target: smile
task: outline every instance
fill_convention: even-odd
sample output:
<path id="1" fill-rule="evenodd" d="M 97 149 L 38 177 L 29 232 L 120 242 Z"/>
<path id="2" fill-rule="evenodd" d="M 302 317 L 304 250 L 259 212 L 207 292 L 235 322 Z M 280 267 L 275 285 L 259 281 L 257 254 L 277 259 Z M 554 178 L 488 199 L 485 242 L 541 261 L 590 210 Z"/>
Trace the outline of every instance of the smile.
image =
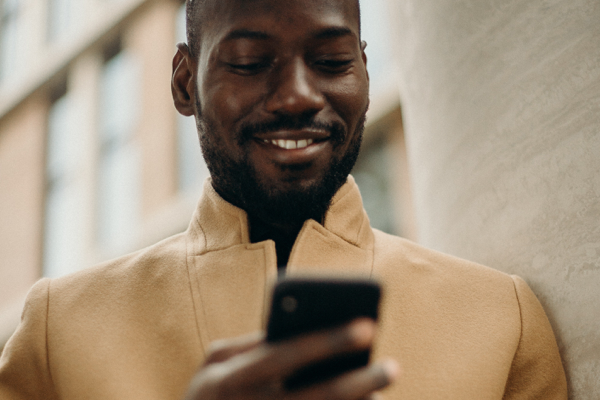
<path id="1" fill-rule="evenodd" d="M 312 144 L 315 141 L 312 139 L 290 140 L 278 139 L 280 140 L 272 140 L 264 139 L 263 142 L 272 144 L 280 148 L 289 150 L 294 149 L 300 149 L 305 148 Z"/>

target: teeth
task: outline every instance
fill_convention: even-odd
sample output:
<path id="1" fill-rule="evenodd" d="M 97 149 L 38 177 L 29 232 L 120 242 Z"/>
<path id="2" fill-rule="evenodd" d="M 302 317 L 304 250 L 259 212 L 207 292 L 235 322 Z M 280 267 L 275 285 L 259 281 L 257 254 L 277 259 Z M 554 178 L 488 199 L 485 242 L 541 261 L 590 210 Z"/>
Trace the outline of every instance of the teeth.
<path id="1" fill-rule="evenodd" d="M 284 139 L 276 140 L 269 140 L 265 139 L 264 142 L 266 143 L 270 143 L 281 148 L 288 149 L 299 149 L 304 148 L 312 144 L 315 141 L 312 139 L 304 139 L 296 141 L 294 140 L 282 140 Z"/>

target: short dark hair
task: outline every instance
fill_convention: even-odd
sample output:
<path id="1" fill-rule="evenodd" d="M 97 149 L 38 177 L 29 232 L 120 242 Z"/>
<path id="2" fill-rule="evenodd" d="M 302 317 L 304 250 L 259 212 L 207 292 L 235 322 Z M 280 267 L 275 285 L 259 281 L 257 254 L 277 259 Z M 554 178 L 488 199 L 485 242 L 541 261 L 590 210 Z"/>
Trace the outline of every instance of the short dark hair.
<path id="1" fill-rule="evenodd" d="M 200 10 L 205 0 L 186 0 L 186 33 L 188 46 L 192 55 L 195 57 L 199 54 L 200 48 L 200 20 L 203 19 L 199 17 Z"/>
<path id="2" fill-rule="evenodd" d="M 200 42 L 202 13 L 201 13 L 203 6 L 206 2 L 206 0 L 186 0 L 186 33 L 188 44 L 188 46 L 193 57 L 198 57 L 200 50 Z M 356 5 L 358 12 L 359 36 L 360 41 L 361 29 L 360 1 L 356 0 Z"/>

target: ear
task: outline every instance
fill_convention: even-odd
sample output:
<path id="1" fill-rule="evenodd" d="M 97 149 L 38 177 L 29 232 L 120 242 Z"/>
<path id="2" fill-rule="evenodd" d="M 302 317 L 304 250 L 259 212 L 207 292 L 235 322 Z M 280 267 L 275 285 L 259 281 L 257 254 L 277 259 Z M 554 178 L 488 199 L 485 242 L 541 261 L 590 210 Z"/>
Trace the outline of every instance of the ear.
<path id="1" fill-rule="evenodd" d="M 361 46 L 361 53 L 363 64 L 364 64 L 367 78 L 367 80 L 369 80 L 369 76 L 367 68 L 367 56 L 365 52 L 365 50 L 367 46 L 367 42 L 365 41 L 361 41 L 360 48 Z"/>
<path id="2" fill-rule="evenodd" d="M 174 104 L 179 113 L 185 116 L 190 116 L 194 115 L 195 102 L 194 70 L 194 63 L 188 47 L 184 42 L 177 45 L 177 52 L 174 57 L 172 64 L 173 72 L 171 86 Z"/>

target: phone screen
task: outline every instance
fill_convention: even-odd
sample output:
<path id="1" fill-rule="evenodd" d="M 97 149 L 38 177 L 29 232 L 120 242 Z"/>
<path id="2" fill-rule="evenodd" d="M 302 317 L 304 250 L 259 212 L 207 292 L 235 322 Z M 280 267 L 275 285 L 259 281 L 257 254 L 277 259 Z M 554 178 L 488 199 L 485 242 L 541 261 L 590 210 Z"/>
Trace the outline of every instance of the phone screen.
<path id="1" fill-rule="evenodd" d="M 332 328 L 349 322 L 360 317 L 367 317 L 377 321 L 379 300 L 381 291 L 379 284 L 372 280 L 291 278 L 282 280 L 276 285 L 273 296 L 271 312 L 267 329 L 267 341 L 275 342 L 310 332 Z M 285 382 L 286 389 L 293 390 L 329 379 L 347 371 L 367 365 L 369 360 L 369 350 L 362 352 L 342 355 L 309 366 L 298 371 Z"/>

